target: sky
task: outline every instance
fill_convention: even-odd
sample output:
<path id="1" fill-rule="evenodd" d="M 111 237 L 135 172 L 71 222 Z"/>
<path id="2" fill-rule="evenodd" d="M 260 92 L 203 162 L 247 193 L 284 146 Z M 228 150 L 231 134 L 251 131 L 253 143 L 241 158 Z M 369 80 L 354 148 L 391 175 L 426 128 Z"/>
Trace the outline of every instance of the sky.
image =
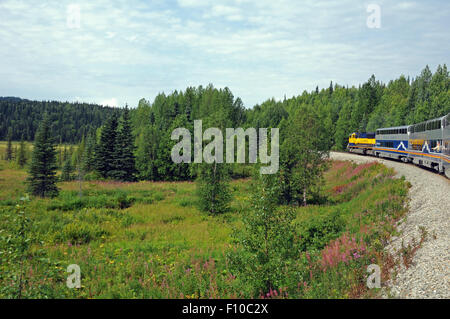
<path id="1" fill-rule="evenodd" d="M 218 88 L 229 87 L 235 97 L 240 97 L 248 108 L 271 98 L 279 99 L 299 95 L 305 90 L 328 87 L 331 82 L 351 86 L 365 82 L 373 73 L 383 83 L 402 75 L 416 77 L 427 64 L 434 71 L 439 63 L 449 66 L 450 48 L 450 1 L 356 1 L 344 0 L 332 1 L 310 0 L 229 0 L 225 1 L 195 0 L 106 0 L 88 1 L 0 0 L 0 96 L 15 96 L 36 100 L 82 101 L 114 106 L 136 106 L 142 97 L 152 101 L 157 94 L 183 90 L 187 87 L 212 84 Z"/>

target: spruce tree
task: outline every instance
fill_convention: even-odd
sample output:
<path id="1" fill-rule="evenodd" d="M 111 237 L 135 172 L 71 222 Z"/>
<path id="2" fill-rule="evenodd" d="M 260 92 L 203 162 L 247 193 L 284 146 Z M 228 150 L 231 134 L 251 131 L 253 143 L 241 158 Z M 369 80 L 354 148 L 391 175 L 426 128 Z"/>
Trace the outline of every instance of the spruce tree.
<path id="1" fill-rule="evenodd" d="M 20 143 L 19 150 L 17 156 L 17 162 L 20 167 L 23 168 L 27 161 L 26 154 L 26 148 L 23 136 L 22 134 L 22 138 Z"/>
<path id="2" fill-rule="evenodd" d="M 81 167 L 84 172 L 91 172 L 95 167 L 95 157 L 96 139 L 95 132 L 91 131 L 88 135 L 86 139 L 86 143 L 84 152 L 82 158 L 82 163 Z"/>
<path id="3" fill-rule="evenodd" d="M 10 128 L 8 131 L 7 141 L 6 158 L 4 158 L 8 161 L 11 161 L 12 159 L 13 150 L 12 149 L 12 131 Z"/>
<path id="4" fill-rule="evenodd" d="M 229 186 L 229 166 L 225 163 L 218 163 L 216 158 L 213 163 L 206 163 L 205 161 L 198 166 L 197 191 L 199 199 L 199 205 L 200 209 L 211 214 L 220 214 L 226 212 L 229 208 L 229 204 L 232 198 L 231 192 Z M 225 127 L 230 127 L 231 123 L 227 120 L 226 115 L 223 111 L 218 111 L 205 120 L 205 127 L 217 127 L 223 132 Z"/>
<path id="5" fill-rule="evenodd" d="M 109 175 L 114 179 L 122 181 L 134 181 L 136 178 L 135 158 L 134 153 L 134 140 L 132 132 L 128 107 L 126 106 L 120 121 L 120 127 L 117 132 L 116 137 L 116 144 L 113 156 L 113 166 L 111 171 Z"/>
<path id="6" fill-rule="evenodd" d="M 71 159 L 69 157 L 64 163 L 62 170 L 61 176 L 61 180 L 64 181 L 69 181 L 73 179 L 72 172 L 73 174 L 74 169 L 71 163 Z"/>
<path id="7" fill-rule="evenodd" d="M 54 145 L 50 128 L 50 122 L 48 116 L 45 116 L 37 131 L 33 149 L 32 160 L 30 167 L 28 180 L 29 187 L 29 191 L 34 195 L 42 197 L 53 197 L 58 195 L 58 189 L 56 185 L 57 180 L 56 173 L 57 166 L 56 165 L 56 150 Z"/>
<path id="8" fill-rule="evenodd" d="M 108 120 L 103 127 L 101 131 L 100 140 L 98 146 L 96 150 L 96 169 L 99 174 L 104 178 L 110 177 L 110 173 L 113 169 L 115 164 L 115 158 L 116 138 L 118 122 L 116 113 L 114 113 Z"/>
<path id="9" fill-rule="evenodd" d="M 229 204 L 231 200 L 231 192 L 229 186 L 229 173 L 227 167 L 222 163 L 217 163 L 215 162 L 211 164 L 203 163 L 198 165 L 200 165 L 198 172 L 197 185 L 197 192 L 199 199 L 199 208 L 204 211 L 214 215 L 226 212 L 229 208 Z"/>

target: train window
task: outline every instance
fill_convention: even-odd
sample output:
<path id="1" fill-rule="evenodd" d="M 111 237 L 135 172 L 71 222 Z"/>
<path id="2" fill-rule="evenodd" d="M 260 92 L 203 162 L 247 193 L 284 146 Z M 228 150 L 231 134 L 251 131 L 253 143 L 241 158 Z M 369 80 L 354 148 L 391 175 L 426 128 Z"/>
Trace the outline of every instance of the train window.
<path id="1" fill-rule="evenodd" d="M 440 140 L 434 140 L 430 141 L 430 149 L 434 152 L 441 152 L 442 150 L 442 141 Z"/>
<path id="2" fill-rule="evenodd" d="M 381 144 L 382 148 L 383 147 L 393 148 L 394 147 L 393 142 L 389 141 L 382 141 Z"/>
<path id="3" fill-rule="evenodd" d="M 419 128 L 419 132 L 422 132 L 426 130 L 426 123 L 423 123 L 419 125 L 420 129 Z"/>

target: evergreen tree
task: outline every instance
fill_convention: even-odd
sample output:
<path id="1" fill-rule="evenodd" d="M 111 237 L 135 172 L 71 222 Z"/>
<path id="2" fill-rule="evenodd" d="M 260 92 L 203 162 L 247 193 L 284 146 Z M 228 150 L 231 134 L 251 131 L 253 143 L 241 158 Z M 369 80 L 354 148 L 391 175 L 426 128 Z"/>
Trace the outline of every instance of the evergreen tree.
<path id="1" fill-rule="evenodd" d="M 229 208 L 229 204 L 231 200 L 231 193 L 229 187 L 229 167 L 224 163 L 218 163 L 218 158 L 215 158 L 214 163 L 208 163 L 203 160 L 202 164 L 198 164 L 197 191 L 199 199 L 199 205 L 200 209 L 211 214 L 218 214 L 226 212 Z M 226 117 L 226 110 L 218 109 L 217 111 L 204 121 L 206 127 L 214 127 L 219 128 L 223 133 L 225 127 L 230 127 L 230 119 Z M 216 156 L 216 150 L 214 150 L 214 154 L 210 154 L 214 157 Z"/>
<path id="2" fill-rule="evenodd" d="M 78 143 L 83 135 L 90 129 L 100 127 L 111 114 L 121 110 L 97 105 L 81 103 L 74 103 L 51 101 L 32 101 L 18 98 L 0 97 L 0 140 L 6 140 L 10 128 L 13 132 L 12 140 L 20 140 L 23 133 L 25 141 L 30 141 L 35 139 L 35 132 L 44 114 L 47 113 L 51 120 L 51 128 L 55 138 L 55 142 L 66 143 Z"/>
<path id="3" fill-rule="evenodd" d="M 115 163 L 115 157 L 116 139 L 118 122 L 116 113 L 114 113 L 108 120 L 102 128 L 99 143 L 95 153 L 96 155 L 96 169 L 99 174 L 104 178 L 110 177 L 109 173 L 110 174 L 114 167 Z"/>
<path id="4" fill-rule="evenodd" d="M 13 152 L 12 147 L 12 132 L 11 127 L 8 132 L 7 141 L 6 157 L 5 158 L 7 161 L 11 161 L 13 156 L 12 157 Z"/>
<path id="5" fill-rule="evenodd" d="M 84 150 L 81 162 L 81 167 L 84 172 L 90 172 L 94 170 L 95 166 L 95 159 L 96 139 L 95 132 L 91 131 L 88 135 L 86 139 L 85 152 Z"/>
<path id="6" fill-rule="evenodd" d="M 139 178 L 147 180 L 158 180 L 158 175 L 156 162 L 158 145 L 157 134 L 156 130 L 153 125 L 149 125 L 144 127 L 142 131 L 139 135 L 137 142 L 136 161 L 136 167 L 139 173 Z"/>
<path id="7" fill-rule="evenodd" d="M 58 195 L 58 189 L 56 185 L 57 180 L 56 173 L 57 166 L 56 165 L 56 150 L 54 145 L 50 128 L 50 122 L 48 116 L 45 116 L 36 133 L 36 137 L 33 149 L 32 160 L 30 167 L 28 181 L 29 187 L 29 191 L 34 195 L 42 197 L 53 197 Z"/>
<path id="8" fill-rule="evenodd" d="M 22 138 L 21 140 L 17 157 L 17 161 L 18 165 L 22 168 L 24 167 L 27 161 L 26 148 L 23 136 L 22 134 Z"/>
<path id="9" fill-rule="evenodd" d="M 229 177 L 229 173 L 227 167 L 222 163 L 217 163 L 215 162 L 211 164 L 205 163 L 199 164 L 200 166 L 198 171 L 197 186 L 197 192 L 199 199 L 199 208 L 203 211 L 213 214 L 220 214 L 225 212 L 228 210 L 231 199 L 231 194 L 228 183 Z"/>
<path id="10" fill-rule="evenodd" d="M 136 180 L 136 174 L 134 150 L 135 149 L 128 107 L 126 106 L 121 119 L 119 128 L 116 135 L 116 145 L 114 150 L 112 168 L 109 176 L 117 180 L 124 181 L 132 181 Z"/>
<path id="11" fill-rule="evenodd" d="M 71 159 L 69 157 L 64 163 L 61 175 L 61 180 L 64 181 L 69 181 L 73 179 L 73 178 L 72 174 L 74 170 L 74 168 L 71 163 Z"/>

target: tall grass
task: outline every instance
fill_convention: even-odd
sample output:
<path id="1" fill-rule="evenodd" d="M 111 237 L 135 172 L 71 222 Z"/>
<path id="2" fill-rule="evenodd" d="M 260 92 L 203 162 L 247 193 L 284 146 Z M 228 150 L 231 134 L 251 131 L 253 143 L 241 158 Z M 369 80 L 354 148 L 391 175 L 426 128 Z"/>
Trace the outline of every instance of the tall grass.
<path id="1" fill-rule="evenodd" d="M 24 293 L 23 297 L 118 298 L 245 298 L 253 297 L 276 298 L 345 298 L 370 296 L 374 293 L 365 287 L 366 265 L 376 263 L 383 267 L 386 257 L 383 248 L 395 229 L 396 222 L 405 212 L 407 189 L 405 181 L 394 179 L 392 170 L 375 163 L 359 166 L 346 162 L 333 162 L 326 174 L 326 183 L 321 195 L 321 204 L 296 208 L 296 237 L 304 244 L 296 262 L 296 272 L 285 274 L 288 284 L 275 291 L 263 291 L 258 295 L 250 295 L 242 280 L 229 271 L 226 252 L 234 247 L 229 238 L 232 230 L 241 228 L 241 216 L 249 211 L 250 181 L 245 179 L 232 181 L 233 200 L 230 212 L 217 217 L 202 214 L 195 206 L 195 184 L 188 182 L 147 182 L 129 183 L 89 181 L 82 183 L 82 191 L 80 195 L 78 182 L 65 182 L 58 185 L 63 190 L 55 200 L 33 198 L 26 208 L 31 222 L 26 278 L 30 284 Z M 25 191 L 24 181 L 26 172 L 1 162 L 4 168 L 0 173 L 0 251 L 5 252 L 8 248 L 7 238 L 15 232 L 10 216 L 18 199 Z M 63 279 L 67 277 L 66 269 L 69 264 L 79 264 L 82 276 L 80 289 L 68 289 Z M 0 253 L 1 263 L 0 287 L 7 287 L 12 283 L 5 274 L 11 273 L 17 265 Z M 0 297 L 12 297 L 4 288 L 0 293 Z M 33 287 L 44 287 L 43 281 L 47 285 L 38 292 Z"/>

